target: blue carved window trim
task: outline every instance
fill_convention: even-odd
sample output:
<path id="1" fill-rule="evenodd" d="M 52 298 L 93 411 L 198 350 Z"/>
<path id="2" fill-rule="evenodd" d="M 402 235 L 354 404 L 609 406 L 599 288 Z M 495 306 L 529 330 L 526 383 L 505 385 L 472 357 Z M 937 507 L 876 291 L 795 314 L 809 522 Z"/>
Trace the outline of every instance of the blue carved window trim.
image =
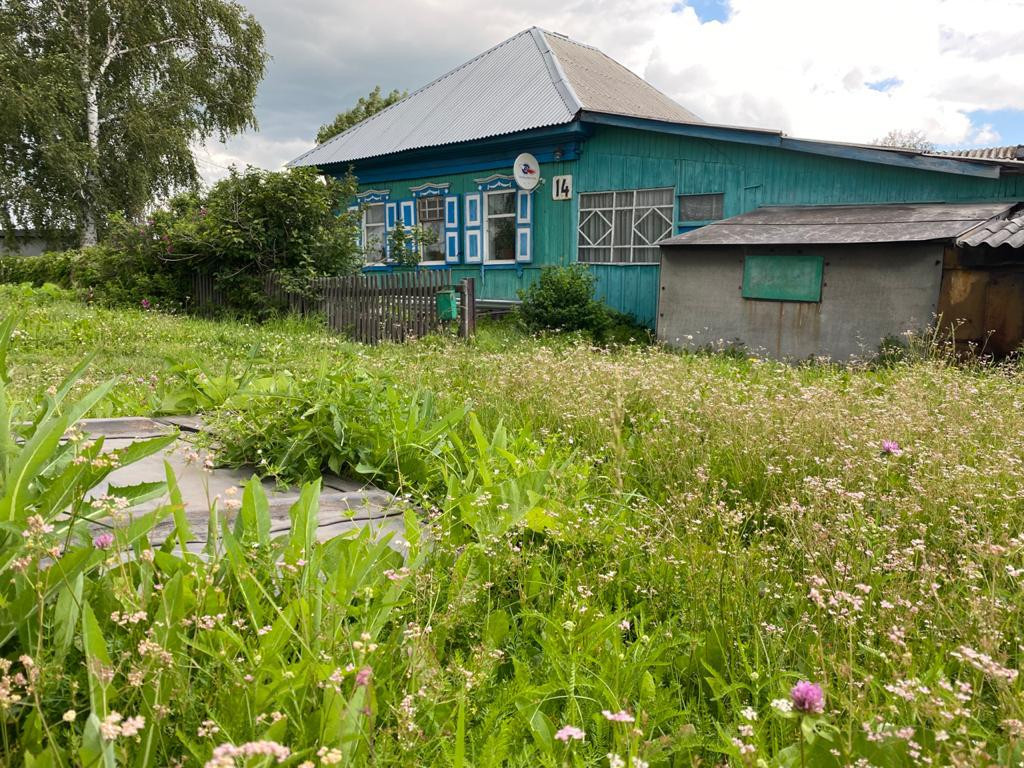
<path id="1" fill-rule="evenodd" d="M 513 189 L 515 185 L 514 177 L 502 174 L 493 174 L 487 177 L 474 179 L 474 181 L 477 185 L 478 190 L 484 192 L 489 191 Z"/>
<path id="2" fill-rule="evenodd" d="M 437 183 L 429 182 L 408 189 L 414 198 L 438 196 L 446 196 L 450 187 L 450 183 Z"/>
<path id="3" fill-rule="evenodd" d="M 390 198 L 390 190 L 377 190 L 371 189 L 356 194 L 356 199 L 359 204 L 366 204 L 373 203 L 388 202 Z"/>

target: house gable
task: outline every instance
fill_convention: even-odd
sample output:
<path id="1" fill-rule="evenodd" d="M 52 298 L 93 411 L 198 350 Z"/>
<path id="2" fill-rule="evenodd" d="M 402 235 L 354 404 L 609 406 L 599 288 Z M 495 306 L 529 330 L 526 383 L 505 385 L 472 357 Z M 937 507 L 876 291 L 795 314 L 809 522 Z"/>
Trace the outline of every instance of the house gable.
<path id="1" fill-rule="evenodd" d="M 534 27 L 512 37 L 435 80 L 410 95 L 297 158 L 289 165 L 327 168 L 384 156 L 401 156 L 410 151 L 448 146 L 570 124 L 585 110 L 679 122 L 701 122 L 699 118 L 617 62 L 596 49 Z"/>

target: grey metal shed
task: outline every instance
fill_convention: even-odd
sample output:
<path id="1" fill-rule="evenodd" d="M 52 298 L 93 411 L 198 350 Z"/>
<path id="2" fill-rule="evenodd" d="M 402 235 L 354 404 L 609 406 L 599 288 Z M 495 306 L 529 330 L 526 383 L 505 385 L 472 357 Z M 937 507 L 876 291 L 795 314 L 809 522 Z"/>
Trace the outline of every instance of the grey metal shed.
<path id="1" fill-rule="evenodd" d="M 838 360 L 868 357 L 876 352 L 883 339 L 933 327 L 938 317 L 962 345 L 969 342 L 1001 356 L 1019 347 L 1024 334 L 1024 205 L 1014 202 L 766 207 L 663 240 L 657 332 L 660 339 L 671 345 L 694 347 L 740 343 L 753 351 L 786 360 L 822 356 Z"/>

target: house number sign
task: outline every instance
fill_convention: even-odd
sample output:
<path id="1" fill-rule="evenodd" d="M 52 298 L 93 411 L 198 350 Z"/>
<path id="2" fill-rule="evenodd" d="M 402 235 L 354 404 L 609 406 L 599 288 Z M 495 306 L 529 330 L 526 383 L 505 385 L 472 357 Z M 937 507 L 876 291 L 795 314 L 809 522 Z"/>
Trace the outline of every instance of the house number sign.
<path id="1" fill-rule="evenodd" d="M 570 200 L 572 196 L 572 175 L 561 175 L 552 177 L 552 200 Z"/>

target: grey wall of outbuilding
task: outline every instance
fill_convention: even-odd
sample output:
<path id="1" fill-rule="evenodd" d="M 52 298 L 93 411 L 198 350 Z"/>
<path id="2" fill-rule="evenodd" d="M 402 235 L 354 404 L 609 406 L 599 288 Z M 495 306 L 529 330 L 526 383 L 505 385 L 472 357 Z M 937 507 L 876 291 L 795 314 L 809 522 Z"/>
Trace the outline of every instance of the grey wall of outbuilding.
<path id="1" fill-rule="evenodd" d="M 46 238 L 33 232 L 22 231 L 14 233 L 13 248 L 1 230 L 0 233 L 0 255 L 13 255 L 32 256 L 39 255 L 45 252 L 55 250 L 62 250 L 68 246 L 55 239 Z"/>
<path id="2" fill-rule="evenodd" d="M 942 277 L 943 243 L 914 243 L 783 247 L 662 247 L 657 332 L 659 339 L 673 346 L 696 348 L 739 343 L 756 353 L 779 359 L 801 359 L 822 355 L 838 361 L 870 357 L 884 338 L 926 328 L 934 322 Z M 749 300 L 742 298 L 743 264 L 746 253 L 819 254 L 824 257 L 822 294 L 820 303 Z"/>

